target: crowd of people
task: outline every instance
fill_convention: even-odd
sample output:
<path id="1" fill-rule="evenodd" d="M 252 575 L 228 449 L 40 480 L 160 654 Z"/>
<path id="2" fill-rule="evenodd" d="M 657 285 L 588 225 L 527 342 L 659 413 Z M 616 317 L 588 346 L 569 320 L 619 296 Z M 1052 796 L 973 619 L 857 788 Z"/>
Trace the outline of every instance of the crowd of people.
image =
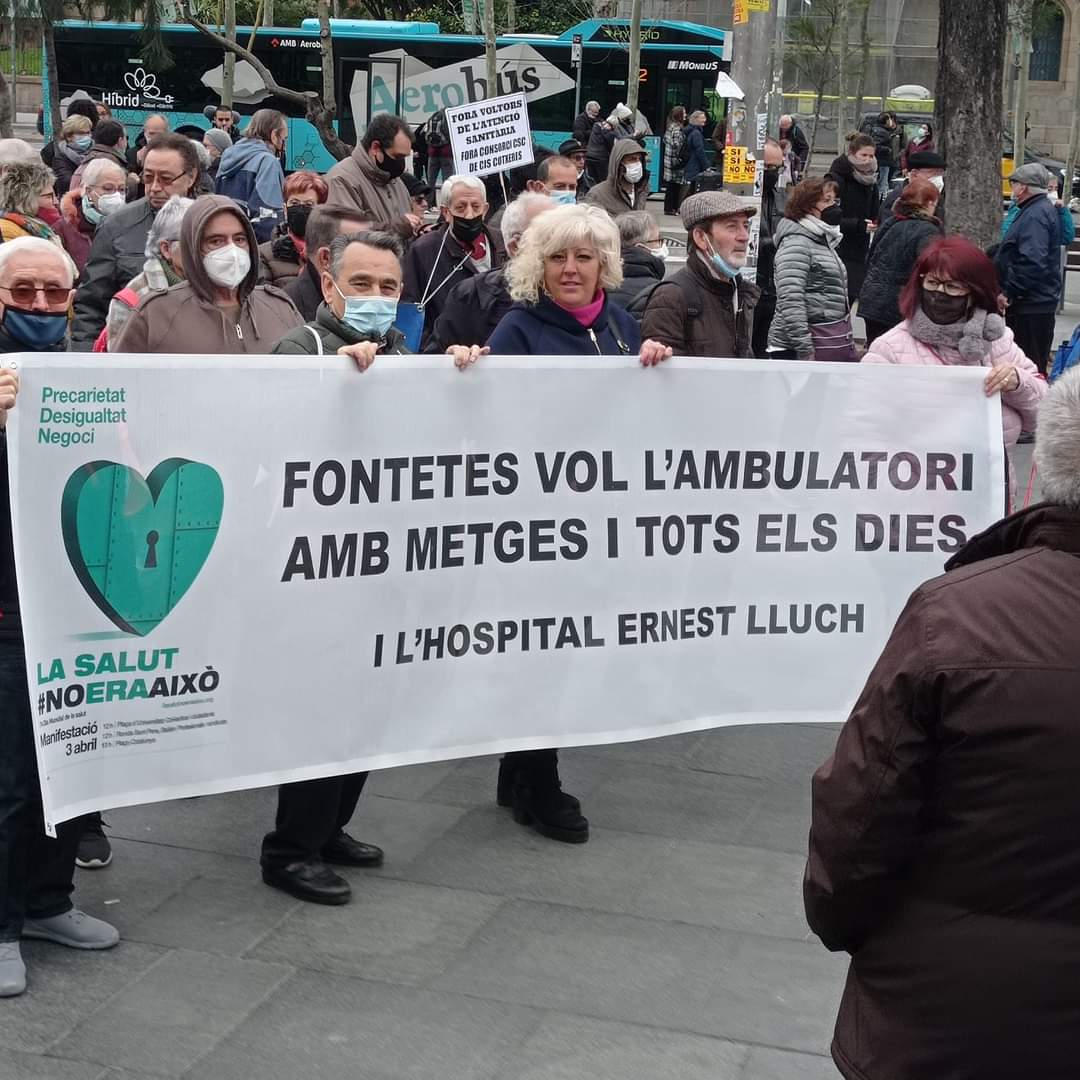
<path id="1" fill-rule="evenodd" d="M 806 140 L 789 116 L 766 143 L 756 284 L 745 274 L 755 207 L 722 189 L 685 194 L 695 169 L 707 167 L 702 112 L 672 111 L 663 156 L 665 210 L 678 210 L 686 235 L 686 266 L 668 274 L 667 243 L 646 203 L 652 187 L 648 159 L 633 113 L 619 106 L 604 120 L 593 101 L 574 125 L 574 137 L 511 176 L 507 199 L 498 178 L 456 174 L 445 164 L 433 123 L 421 169 L 409 124 L 397 115 L 375 115 L 350 155 L 324 175 L 281 168 L 290 128 L 282 113 L 257 110 L 240 133 L 232 110 L 214 109 L 201 141 L 170 130 L 166 116 L 149 116 L 134 144 L 102 106 L 74 100 L 63 128 L 42 154 L 17 139 L 0 141 L 0 351 L 348 355 L 362 371 L 382 357 L 418 350 L 441 355 L 463 370 L 503 354 L 635 356 L 648 369 L 674 355 L 809 360 L 859 360 L 852 317 L 856 300 L 867 322 L 866 363 L 982 366 L 985 394 L 1000 396 L 1006 443 L 1035 430 L 1061 283 L 1059 255 L 1067 213 L 1048 196 L 1050 180 L 1042 166 L 1026 165 L 1014 172 L 1015 209 L 995 253 L 943 233 L 939 208 L 946 162 L 925 144 L 907 148 L 907 184 L 884 200 L 880 152 L 872 135 L 857 134 L 824 177 L 804 178 Z M 38 937 L 76 948 L 105 949 L 117 942 L 116 930 L 71 905 L 74 867 L 103 868 L 113 857 L 100 814 L 65 824 L 48 840 L 42 826 L 13 564 L 7 490 L 0 497 L 7 520 L 0 532 L 0 737 L 8 748 L 0 766 L 0 997 L 21 994 L 27 985 L 19 938 Z M 350 885 L 333 867 L 379 865 L 384 853 L 345 831 L 365 784 L 364 774 L 284 785 L 260 856 L 265 883 L 308 901 L 336 905 L 350 899 Z M 584 843 L 590 830 L 579 799 L 562 790 L 555 749 L 507 754 L 497 777 L 496 798 L 517 820 L 558 841 Z M 15 405 L 17 377 L 0 372 L 0 415 Z"/>

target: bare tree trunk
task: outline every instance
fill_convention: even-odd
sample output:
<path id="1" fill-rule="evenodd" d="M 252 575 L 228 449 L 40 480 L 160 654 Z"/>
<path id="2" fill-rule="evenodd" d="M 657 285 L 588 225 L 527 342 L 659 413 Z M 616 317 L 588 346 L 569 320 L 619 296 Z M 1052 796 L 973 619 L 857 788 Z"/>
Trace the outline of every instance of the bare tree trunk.
<path id="1" fill-rule="evenodd" d="M 329 4 L 328 0 L 318 0 L 317 7 L 317 14 L 320 25 L 320 38 L 322 62 L 322 96 L 324 105 L 333 106 L 336 102 L 335 73 L 335 61 L 331 33 Z M 271 4 L 273 0 L 266 0 Z"/>
<path id="2" fill-rule="evenodd" d="M 626 105 L 634 115 L 631 120 L 636 129 L 636 114 L 638 106 L 640 63 L 642 0 L 633 0 L 631 14 L 628 69 Z"/>
<path id="3" fill-rule="evenodd" d="M 846 123 L 848 84 L 848 66 L 850 27 L 850 0 L 839 0 L 838 25 L 838 109 L 837 132 L 837 155 L 844 153 L 847 133 Z"/>
<path id="4" fill-rule="evenodd" d="M 516 4 L 515 0 L 506 0 L 506 29 L 508 33 L 513 33 L 516 29 Z"/>
<path id="5" fill-rule="evenodd" d="M 1013 159 L 1015 168 L 1023 165 L 1025 157 L 1027 117 L 1027 96 L 1030 68 L 1032 29 L 1034 9 L 1034 0 L 1022 0 L 1020 11 L 1021 28 L 1019 66 L 1015 90 L 1013 125 Z"/>
<path id="6" fill-rule="evenodd" d="M 235 76 L 235 54 L 229 50 L 224 57 L 221 102 L 223 107 L 232 109 L 233 103 Z M 236 36 L 236 27 L 235 0 L 224 0 L 224 36 L 232 42 Z"/>
<path id="7" fill-rule="evenodd" d="M 47 106 L 49 113 L 53 139 L 58 139 L 63 122 L 60 107 L 59 77 L 55 46 L 55 38 L 51 19 L 45 18 L 42 23 L 42 30 L 45 52 L 46 71 L 48 84 L 48 99 Z"/>
<path id="8" fill-rule="evenodd" d="M 255 15 L 252 26 L 247 45 L 248 50 L 254 50 L 257 37 L 257 30 L 264 16 L 264 0 L 258 0 Z"/>
<path id="9" fill-rule="evenodd" d="M 1002 115 L 1002 86 L 1000 78 L 1007 24 L 1007 0 L 941 0 L 938 46 L 938 67 L 935 99 L 937 148 L 948 158 L 949 172 L 944 191 L 946 216 L 950 232 L 963 234 L 985 248 L 994 243 L 999 234 L 1002 208 L 1000 169 L 1002 139 L 1000 129 L 993 121 Z"/>
<path id="10" fill-rule="evenodd" d="M 854 114 L 856 128 L 861 119 L 871 56 L 871 42 L 869 30 L 870 0 L 861 0 L 862 6 L 860 29 L 860 41 L 861 57 L 856 89 Z"/>
<path id="11" fill-rule="evenodd" d="M 814 119 L 811 131 L 810 146 L 808 157 L 808 163 L 815 153 L 819 128 L 824 92 L 824 85 L 820 85 L 817 90 L 815 105 L 815 112 Z"/>
<path id="12" fill-rule="evenodd" d="M 1080 153 L 1080 54 L 1078 54 L 1076 71 L 1074 78 L 1072 118 L 1069 147 L 1066 160 L 1066 166 L 1064 174 L 1063 188 L 1060 194 L 1064 201 L 1068 204 L 1072 195 L 1072 187 Z"/>
<path id="13" fill-rule="evenodd" d="M 262 24 L 267 27 L 272 27 L 275 23 L 274 0 L 265 0 Z"/>
<path id="14" fill-rule="evenodd" d="M 497 50 L 497 37 L 494 12 L 495 0 L 479 0 L 482 4 L 482 21 L 485 43 L 485 60 L 487 97 L 498 97 L 497 64 L 496 54 Z"/>

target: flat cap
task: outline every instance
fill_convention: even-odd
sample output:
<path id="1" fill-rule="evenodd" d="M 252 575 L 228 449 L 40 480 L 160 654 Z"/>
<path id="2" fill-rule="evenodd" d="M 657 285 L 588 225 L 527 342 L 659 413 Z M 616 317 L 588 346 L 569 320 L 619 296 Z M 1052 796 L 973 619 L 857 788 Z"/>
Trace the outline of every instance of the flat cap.
<path id="1" fill-rule="evenodd" d="M 1015 170 L 1006 178 L 1010 182 L 1024 185 L 1033 191 L 1045 193 L 1048 189 L 1051 179 L 1051 174 L 1046 167 L 1038 163 L 1028 163 Z"/>
<path id="2" fill-rule="evenodd" d="M 580 141 L 572 138 L 561 143 L 558 149 L 558 153 L 562 156 L 567 156 L 570 154 L 578 152 L 583 152 L 587 149 Z"/>
<path id="3" fill-rule="evenodd" d="M 908 155 L 907 161 L 909 169 L 925 169 L 932 168 L 947 169 L 946 161 L 943 155 L 934 151 L 919 151 Z"/>
<path id="4" fill-rule="evenodd" d="M 683 223 L 688 232 L 696 226 L 715 218 L 742 214 L 753 217 L 757 209 L 747 205 L 737 196 L 725 190 L 716 190 L 694 194 L 683 201 L 680 212 Z"/>

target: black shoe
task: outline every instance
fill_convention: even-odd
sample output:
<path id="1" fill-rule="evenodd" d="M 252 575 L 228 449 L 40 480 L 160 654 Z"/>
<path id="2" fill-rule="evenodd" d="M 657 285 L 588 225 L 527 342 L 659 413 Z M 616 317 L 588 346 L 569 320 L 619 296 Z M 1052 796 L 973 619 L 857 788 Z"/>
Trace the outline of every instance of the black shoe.
<path id="1" fill-rule="evenodd" d="M 1035 437 L 1034 433 L 1022 430 L 1017 440 L 1017 444 L 1031 444 L 1035 442 Z"/>
<path id="2" fill-rule="evenodd" d="M 321 850 L 321 857 L 327 863 L 349 866 L 364 867 L 376 867 L 382 865 L 384 858 L 384 851 L 376 845 L 359 842 L 343 831 L 339 831 L 337 835 Z"/>
<path id="3" fill-rule="evenodd" d="M 515 822 L 525 825 L 530 825 L 546 837 L 568 843 L 585 843 L 589 837 L 588 821 L 581 813 L 580 802 L 573 796 L 562 791 L 558 773 L 556 751 L 538 751 L 509 760 L 504 759 L 500 769 L 500 794 L 509 793 Z"/>
<path id="4" fill-rule="evenodd" d="M 94 813 L 86 816 L 83 831 L 78 843 L 76 858 L 76 865 L 84 869 L 102 869 L 111 863 L 113 855 L 109 838 L 104 834 L 101 813 Z"/>
<path id="5" fill-rule="evenodd" d="M 520 755 L 510 754 L 500 759 L 497 781 L 497 806 L 510 808 L 514 805 L 513 792 L 516 774 L 521 767 Z M 555 757 L 553 766 L 546 763 L 543 772 L 551 771 L 551 778 L 547 783 L 552 783 L 561 790 L 561 785 L 557 772 L 557 757 Z M 580 812 L 580 802 L 576 797 L 564 793 L 565 797 L 570 800 L 575 810 Z M 536 754 L 541 755 L 555 754 L 555 751 L 537 751 Z M 539 782 L 544 786 L 544 779 Z"/>
<path id="6" fill-rule="evenodd" d="M 319 859 L 293 862 L 281 867 L 262 866 L 262 877 L 264 882 L 302 900 L 327 905 L 341 905 L 347 903 L 351 896 L 351 888 L 348 882 Z"/>

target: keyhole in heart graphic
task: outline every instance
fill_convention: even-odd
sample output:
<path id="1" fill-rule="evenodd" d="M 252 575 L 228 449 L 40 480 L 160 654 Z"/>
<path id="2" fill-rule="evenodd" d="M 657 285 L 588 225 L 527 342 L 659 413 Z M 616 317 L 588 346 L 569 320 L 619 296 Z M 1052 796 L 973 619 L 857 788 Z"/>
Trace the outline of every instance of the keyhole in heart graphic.
<path id="1" fill-rule="evenodd" d="M 144 569 L 157 568 L 157 561 L 156 546 L 159 540 L 159 534 L 157 530 L 151 530 L 147 535 L 146 539 L 148 547 L 146 558 L 144 564 Z"/>

